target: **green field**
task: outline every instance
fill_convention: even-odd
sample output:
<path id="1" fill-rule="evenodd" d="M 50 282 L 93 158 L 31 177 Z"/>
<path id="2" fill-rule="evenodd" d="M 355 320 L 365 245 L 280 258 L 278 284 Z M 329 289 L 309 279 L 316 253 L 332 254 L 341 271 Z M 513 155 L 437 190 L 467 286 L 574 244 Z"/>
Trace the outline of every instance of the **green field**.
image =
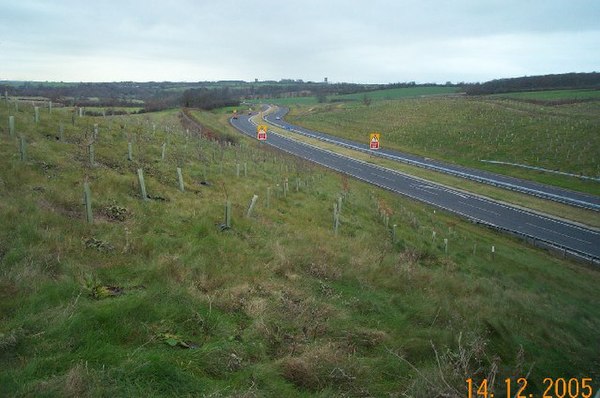
<path id="1" fill-rule="evenodd" d="M 511 93 L 499 94 L 492 95 L 494 97 L 503 97 L 515 99 L 528 100 L 553 101 L 584 100 L 596 100 L 600 99 L 600 90 L 548 90 L 544 91 L 518 92 Z"/>
<path id="2" fill-rule="evenodd" d="M 382 132 L 382 146 L 472 167 L 479 168 L 600 195 L 600 183 L 512 167 L 484 164 L 480 160 L 494 160 L 522 164 L 595 177 L 600 175 L 600 102 L 596 101 L 550 107 L 505 99 L 454 97 L 412 99 L 397 101 L 378 101 L 369 106 L 356 102 L 307 107 L 295 107 L 287 118 L 291 122 L 317 130 L 363 142 L 367 142 L 369 132 L 376 131 Z"/>
<path id="3" fill-rule="evenodd" d="M 454 94 L 461 90 L 455 87 L 434 86 L 436 87 L 415 87 L 384 89 L 353 94 L 339 95 L 333 95 L 327 96 L 327 102 L 352 101 L 363 101 L 364 97 L 366 96 L 373 101 L 401 99 L 428 96 L 436 96 Z M 318 101 L 316 96 L 308 96 L 304 97 L 271 98 L 263 100 L 253 100 L 252 103 L 256 103 L 267 102 L 273 104 L 284 106 L 288 106 L 317 105 Z"/>
<path id="4" fill-rule="evenodd" d="M 84 108 L 85 112 L 92 112 L 102 114 L 104 111 L 108 116 L 113 111 L 121 113 L 123 112 L 128 113 L 136 113 L 145 108 L 141 107 L 126 107 L 118 106 L 114 107 L 94 106 L 86 106 Z"/>
<path id="5" fill-rule="evenodd" d="M 430 87 L 416 87 L 398 88 L 379 90 L 362 93 L 343 95 L 329 97 L 333 100 L 347 100 L 362 101 L 365 95 L 372 100 L 390 100 L 428 96 L 434 96 L 454 94 L 460 91 L 460 88 L 455 87 L 434 86 Z"/>
<path id="6" fill-rule="evenodd" d="M 318 99 L 314 96 L 308 96 L 304 97 L 294 97 L 276 98 L 272 98 L 256 100 L 246 101 L 252 104 L 268 103 L 273 104 L 284 106 L 288 106 L 297 105 L 297 106 L 304 105 L 311 105 L 318 104 Z"/>
<path id="7" fill-rule="evenodd" d="M 117 396 L 306 397 L 359 396 L 466 397 L 465 378 L 497 377 L 495 394 L 500 395 L 504 378 L 528 375 L 531 393 L 542 394 L 544 377 L 591 377 L 599 387 L 600 293 L 599 270 L 563 259 L 431 208 L 291 158 L 244 139 L 235 147 L 199 139 L 181 128 L 178 111 L 104 118 L 72 118 L 68 109 L 42 113 L 39 125 L 34 124 L 32 107 L 0 106 L 0 119 L 15 115 L 17 135 L 26 140 L 25 160 L 21 160 L 18 137 L 10 137 L 5 121 L 0 129 L 0 396 L 88 397 Z M 194 117 L 225 135 L 232 132 L 224 124 L 229 112 L 193 112 Z M 84 180 L 90 185 L 94 224 L 86 224 L 82 202 Z M 334 236 L 332 206 L 343 196 L 339 234 Z M 232 202 L 232 229 L 221 230 L 226 199 Z M 141 201 L 136 169 L 143 168 L 149 201 Z M 95 123 L 99 124 L 92 166 L 89 149 Z M 260 196 L 253 214 L 245 216 L 253 194 Z M 179 192 L 176 167 L 181 167 L 186 190 Z M 132 142 L 133 160 L 127 160 L 128 142 Z M 63 124 L 63 140 L 56 139 Z M 381 214 L 390 217 L 386 228 Z"/>

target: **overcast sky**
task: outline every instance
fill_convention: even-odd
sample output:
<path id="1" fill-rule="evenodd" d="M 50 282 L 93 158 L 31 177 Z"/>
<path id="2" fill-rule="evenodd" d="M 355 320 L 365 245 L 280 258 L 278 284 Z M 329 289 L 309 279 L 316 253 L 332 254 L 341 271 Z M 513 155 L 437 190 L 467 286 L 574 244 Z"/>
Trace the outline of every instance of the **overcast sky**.
<path id="1" fill-rule="evenodd" d="M 279 1 L 231 0 L 148 0 L 144 1 L 110 0 L 0 0 L 0 80 L 81 81 L 139 81 L 276 80 L 287 78 L 320 81 L 327 76 L 331 82 L 383 83 L 408 81 L 425 82 L 474 82 L 497 78 L 554 73 L 600 71 L 600 0 L 448 0 L 444 1 L 410 0 L 283 0 Z"/>

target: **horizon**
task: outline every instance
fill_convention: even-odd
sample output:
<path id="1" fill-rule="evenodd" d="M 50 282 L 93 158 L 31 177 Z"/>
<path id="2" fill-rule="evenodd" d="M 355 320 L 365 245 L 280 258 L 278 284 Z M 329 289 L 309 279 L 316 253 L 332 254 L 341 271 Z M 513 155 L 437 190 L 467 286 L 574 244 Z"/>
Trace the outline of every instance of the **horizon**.
<path id="1" fill-rule="evenodd" d="M 5 83 L 35 83 L 39 84 L 48 83 L 73 84 L 106 84 L 129 83 L 138 83 L 142 84 L 153 83 L 195 84 L 212 83 L 228 83 L 239 82 L 248 84 L 265 83 L 284 83 L 288 81 L 292 81 L 296 83 L 329 84 L 375 85 L 380 85 L 409 84 L 413 83 L 416 85 L 446 85 L 449 83 L 456 86 L 459 85 L 480 84 L 489 81 L 505 80 L 541 76 L 550 76 L 570 74 L 585 74 L 600 73 L 594 69 L 593 71 L 573 71 L 561 73 L 550 73 L 542 75 L 529 75 L 517 76 L 499 77 L 484 81 L 466 81 L 454 82 L 449 80 L 442 82 L 430 82 L 432 81 L 421 82 L 412 80 L 388 82 L 371 82 L 363 83 L 343 81 L 322 81 L 307 80 L 300 78 L 281 78 L 277 80 L 273 79 L 257 80 L 226 79 L 210 80 L 182 80 L 178 81 L 172 80 L 124 80 L 102 81 L 67 81 L 45 80 L 28 80 L 0 79 L 0 84 Z"/>

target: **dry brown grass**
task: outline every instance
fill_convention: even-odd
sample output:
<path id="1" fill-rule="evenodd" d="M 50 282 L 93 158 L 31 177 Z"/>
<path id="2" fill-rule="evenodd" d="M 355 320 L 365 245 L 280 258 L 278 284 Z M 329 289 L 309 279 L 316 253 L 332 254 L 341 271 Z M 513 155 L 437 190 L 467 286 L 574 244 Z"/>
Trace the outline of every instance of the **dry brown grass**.
<path id="1" fill-rule="evenodd" d="M 357 368 L 351 364 L 343 350 L 331 343 L 309 346 L 301 356 L 283 358 L 280 364 L 281 373 L 284 378 L 299 388 L 310 391 L 317 391 L 329 386 L 341 388 L 347 390 L 352 388 L 359 372 Z"/>
<path id="2" fill-rule="evenodd" d="M 65 376 L 64 389 L 63 391 L 66 397 L 84 397 L 89 395 L 89 376 L 86 367 L 80 363 L 69 369 Z"/>

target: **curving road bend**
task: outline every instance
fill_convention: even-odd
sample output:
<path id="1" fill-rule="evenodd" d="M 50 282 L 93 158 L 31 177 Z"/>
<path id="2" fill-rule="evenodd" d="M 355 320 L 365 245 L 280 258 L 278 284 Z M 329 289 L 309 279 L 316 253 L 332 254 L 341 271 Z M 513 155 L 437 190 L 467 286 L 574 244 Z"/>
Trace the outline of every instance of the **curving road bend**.
<path id="1" fill-rule="evenodd" d="M 277 107 L 275 111 L 265 116 L 265 120 L 278 127 L 313 138 L 337 145 L 368 153 L 374 156 L 378 156 L 432 170 L 507 189 L 562 203 L 593 210 L 600 211 L 600 197 L 593 195 L 572 191 L 516 178 L 451 164 L 427 158 L 388 149 L 370 150 L 368 144 L 349 140 L 297 126 L 286 122 L 283 118 L 288 112 L 289 108 Z"/>
<path id="2" fill-rule="evenodd" d="M 600 233 L 572 224 L 512 207 L 480 197 L 451 189 L 395 171 L 344 156 L 284 137 L 271 131 L 266 143 L 278 149 L 372 184 L 449 211 L 475 222 L 523 237 L 535 244 L 560 250 L 567 254 L 596 263 L 600 262 Z M 230 123 L 242 133 L 252 138 L 256 138 L 256 127 L 248 115 L 240 115 L 238 119 L 230 119 Z"/>

